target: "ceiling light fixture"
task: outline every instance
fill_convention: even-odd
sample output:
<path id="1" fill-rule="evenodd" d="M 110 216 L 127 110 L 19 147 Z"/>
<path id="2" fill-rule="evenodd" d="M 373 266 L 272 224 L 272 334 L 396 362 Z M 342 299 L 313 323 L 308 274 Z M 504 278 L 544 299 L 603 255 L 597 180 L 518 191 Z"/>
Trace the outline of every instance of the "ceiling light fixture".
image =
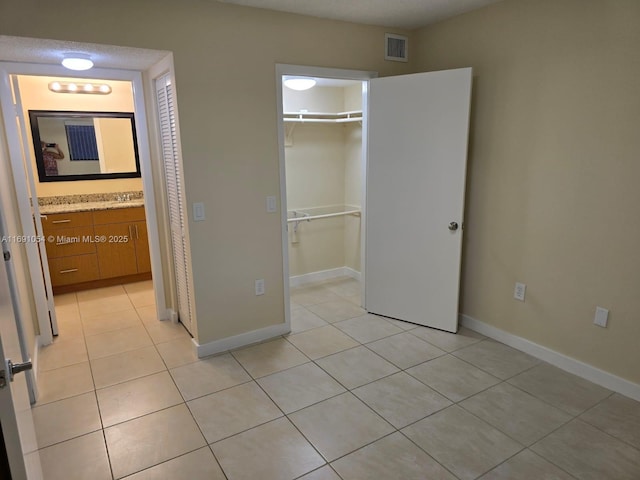
<path id="1" fill-rule="evenodd" d="M 112 88 L 107 84 L 82 83 L 72 82 L 67 83 L 65 82 L 53 81 L 48 84 L 48 88 L 53 92 L 58 93 L 90 94 L 105 95 L 112 93 Z"/>
<path id="2" fill-rule="evenodd" d="M 78 71 L 82 71 L 87 70 L 93 67 L 93 62 L 88 55 L 84 54 L 75 53 L 71 54 L 65 54 L 61 64 L 68 69 Z"/>
<path id="3" fill-rule="evenodd" d="M 315 86 L 317 82 L 311 78 L 286 78 L 284 81 L 284 85 L 289 88 L 294 90 L 301 91 L 307 90 Z"/>

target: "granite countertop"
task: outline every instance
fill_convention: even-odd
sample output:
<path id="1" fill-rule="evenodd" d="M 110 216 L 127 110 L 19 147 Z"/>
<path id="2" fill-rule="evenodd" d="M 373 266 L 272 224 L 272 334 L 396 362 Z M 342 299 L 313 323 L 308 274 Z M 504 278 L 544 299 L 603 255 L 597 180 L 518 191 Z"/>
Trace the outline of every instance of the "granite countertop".
<path id="1" fill-rule="evenodd" d="M 128 192 L 103 193 L 53 196 L 47 197 L 39 197 L 38 202 L 40 213 L 44 215 L 52 214 L 104 210 L 120 209 L 138 207 L 144 206 L 143 191 L 130 191 Z"/>
<path id="2" fill-rule="evenodd" d="M 51 214 L 89 211 L 106 210 L 139 207 L 144 206 L 144 199 L 133 199 L 128 201 L 106 201 L 84 202 L 65 204 L 57 204 L 43 205 L 39 206 L 40 213 L 44 215 Z"/>

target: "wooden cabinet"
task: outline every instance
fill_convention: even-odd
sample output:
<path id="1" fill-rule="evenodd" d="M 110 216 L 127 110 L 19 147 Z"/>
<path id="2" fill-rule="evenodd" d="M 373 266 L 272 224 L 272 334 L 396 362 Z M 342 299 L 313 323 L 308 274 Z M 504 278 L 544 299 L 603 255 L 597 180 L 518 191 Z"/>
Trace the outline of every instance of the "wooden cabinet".
<path id="1" fill-rule="evenodd" d="M 83 283 L 98 280 L 100 277 L 97 257 L 96 253 L 87 255 L 80 255 L 49 259 L 49 265 L 51 280 L 54 287 Z"/>
<path id="2" fill-rule="evenodd" d="M 52 284 L 56 293 L 140 280 L 150 278 L 151 266 L 144 210 L 143 206 L 99 211 L 49 215 L 43 220 L 44 234 L 47 238 L 46 247 Z"/>
<path id="3" fill-rule="evenodd" d="M 148 235 L 146 225 L 146 221 L 138 221 L 133 224 L 135 232 L 136 258 L 139 273 L 146 272 L 151 272 L 151 261 L 150 257 Z"/>
<path id="4" fill-rule="evenodd" d="M 113 241 L 107 241 L 97 244 L 98 259 L 101 278 L 109 278 L 135 274 L 138 273 L 135 247 L 134 240 L 131 236 L 131 224 L 120 223 L 93 226 L 97 237 L 109 238 Z"/>
<path id="5" fill-rule="evenodd" d="M 94 228 L 97 237 L 106 237 L 107 241 L 97 244 L 97 249 L 101 278 L 109 278 L 151 272 L 144 208 L 139 207 L 119 210 L 109 210 L 94 212 Z"/>
<path id="6" fill-rule="evenodd" d="M 92 241 L 87 241 L 94 238 L 93 220 L 91 212 L 77 212 L 73 213 L 49 215 L 43 218 L 43 228 L 46 239 L 46 248 L 52 285 L 58 287 L 99 280 L 100 276 L 95 245 Z"/>

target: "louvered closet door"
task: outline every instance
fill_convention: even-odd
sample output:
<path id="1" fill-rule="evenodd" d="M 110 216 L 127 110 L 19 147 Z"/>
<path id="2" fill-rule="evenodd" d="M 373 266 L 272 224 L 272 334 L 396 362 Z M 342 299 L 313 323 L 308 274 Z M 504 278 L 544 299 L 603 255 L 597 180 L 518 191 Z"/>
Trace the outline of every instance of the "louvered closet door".
<path id="1" fill-rule="evenodd" d="M 158 112 L 162 140 L 163 160 L 165 173 L 171 231 L 172 247 L 178 299 L 178 311 L 180 320 L 188 330 L 192 330 L 191 288 L 187 271 L 188 251 L 185 235 L 185 217 L 183 180 L 179 162 L 180 153 L 178 149 L 176 134 L 174 96 L 169 74 L 156 81 Z"/>

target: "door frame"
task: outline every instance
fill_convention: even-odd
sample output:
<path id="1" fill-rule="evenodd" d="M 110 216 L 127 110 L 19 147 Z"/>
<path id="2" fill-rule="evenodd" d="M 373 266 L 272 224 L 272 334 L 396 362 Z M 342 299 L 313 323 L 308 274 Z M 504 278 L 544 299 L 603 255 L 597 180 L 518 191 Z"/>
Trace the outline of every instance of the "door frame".
<path id="1" fill-rule="evenodd" d="M 26 187 L 25 167 L 21 163 L 21 145 L 19 139 L 19 133 L 14 119 L 15 115 L 11 87 L 11 75 L 44 76 L 57 76 L 73 78 L 98 78 L 106 80 L 130 81 L 132 85 L 138 144 L 147 228 L 149 233 L 149 243 L 154 291 L 157 310 L 161 317 L 166 316 L 166 306 L 162 263 L 160 247 L 158 221 L 157 217 L 145 98 L 143 84 L 142 71 L 96 68 L 83 72 L 74 72 L 59 65 L 4 62 L 0 61 L 0 102 L 3 114 L 8 156 L 7 162 L 11 164 L 14 177 L 13 181 L 16 187 L 16 197 L 24 235 L 35 235 L 35 230 L 31 223 L 32 218 L 29 195 Z M 52 342 L 52 335 L 46 307 L 46 300 L 32 279 L 32 285 L 39 291 L 33 293 L 38 313 L 38 324 L 40 332 L 37 344 L 46 345 Z M 27 249 L 29 264 L 37 265 L 40 260 L 35 249 Z"/>
<path id="2" fill-rule="evenodd" d="M 366 186 L 368 130 L 368 86 L 371 79 L 378 77 L 378 72 L 333 68 L 284 64 L 276 64 L 276 79 L 277 123 L 279 158 L 280 188 L 280 202 L 283 269 L 283 282 L 285 323 L 289 331 L 291 326 L 289 264 L 289 253 L 287 219 L 286 164 L 285 157 L 283 97 L 282 91 L 283 87 L 282 76 L 300 76 L 361 81 L 363 85 L 362 98 L 362 150 L 361 175 L 362 181 L 361 204 L 361 249 L 360 254 L 361 286 L 361 306 L 365 308 L 366 302 L 364 287 L 365 260 L 366 202 Z"/>

